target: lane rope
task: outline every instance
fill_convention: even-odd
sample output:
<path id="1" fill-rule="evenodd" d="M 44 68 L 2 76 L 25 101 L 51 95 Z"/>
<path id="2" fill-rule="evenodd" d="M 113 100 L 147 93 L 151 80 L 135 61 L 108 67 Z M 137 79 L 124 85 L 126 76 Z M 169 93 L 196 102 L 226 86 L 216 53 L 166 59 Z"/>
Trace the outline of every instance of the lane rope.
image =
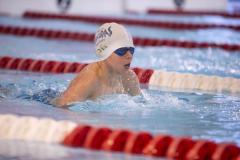
<path id="1" fill-rule="evenodd" d="M 40 19 L 59 19 L 75 21 L 81 21 L 91 23 L 102 24 L 108 22 L 115 22 L 124 24 L 129 25 L 140 26 L 158 28 L 163 28 L 179 30 L 194 30 L 198 29 L 217 28 L 221 28 L 232 29 L 238 31 L 240 30 L 240 25 L 220 24 L 209 23 L 205 24 L 195 23 L 188 23 L 172 22 L 168 22 L 153 20 L 143 20 L 137 19 L 117 18 L 111 17 L 83 15 L 67 15 L 50 13 L 36 12 L 32 11 L 28 11 L 23 14 L 24 19 L 25 18 Z"/>
<path id="2" fill-rule="evenodd" d="M 209 15 L 220 16 L 228 18 L 240 18 L 240 14 L 239 13 L 235 13 L 219 12 L 220 11 L 216 12 L 212 11 L 213 12 L 207 11 L 184 11 L 170 10 L 166 10 L 160 9 L 152 8 L 148 10 L 147 13 L 152 14 L 164 14 L 175 15 L 179 15 L 196 16 L 200 16 Z"/>
<path id="3" fill-rule="evenodd" d="M 30 36 L 49 39 L 62 39 L 78 41 L 82 41 L 93 42 L 94 40 L 94 34 L 88 33 L 76 32 L 64 31 L 47 29 L 23 27 L 13 26 L 8 26 L 0 25 L 0 34 L 7 34 L 19 36 Z M 195 48 L 209 48 L 209 47 L 222 49 L 224 50 L 231 51 L 228 53 L 234 53 L 236 54 L 238 52 L 230 52 L 233 51 L 240 51 L 240 44 L 220 44 L 203 42 L 185 41 L 171 40 L 163 39 L 151 38 L 147 38 L 133 37 L 134 44 L 140 46 L 164 46 L 175 47 L 190 48 L 188 49 Z"/>
<path id="4" fill-rule="evenodd" d="M 58 121 L 48 118 L 39 118 L 28 116 L 18 116 L 10 114 L 0 114 L 0 122 L 1 126 L 0 135 L 0 139 L 16 140 L 35 141 L 49 143 L 55 143 L 70 147 L 91 149 L 92 150 L 114 152 L 118 152 L 130 154 L 134 154 L 157 157 L 163 157 L 171 159 L 198 160 L 235 160 L 239 159 L 240 153 L 240 149 L 236 144 L 228 143 L 216 143 L 212 141 L 203 139 L 199 140 L 194 140 L 189 137 L 177 137 L 165 134 L 161 134 L 153 135 L 147 132 L 139 132 L 123 129 L 114 129 L 106 127 L 94 127 L 94 126 L 78 124 L 70 121 Z"/>
<path id="5" fill-rule="evenodd" d="M 199 90 L 208 91 L 221 92 L 225 91 L 233 93 L 240 93 L 240 79 L 229 77 L 225 77 L 213 76 L 197 74 L 184 73 L 172 72 L 168 72 L 160 70 L 144 69 L 136 67 L 131 69 L 136 73 L 137 77 L 138 75 L 139 82 L 143 84 L 147 84 L 151 86 L 157 86 L 161 87 L 174 89 L 193 90 Z M 6 69 L 26 71 L 46 73 L 77 73 L 81 71 L 87 64 L 83 64 L 76 62 L 68 62 L 60 61 L 44 60 L 24 58 L 11 57 L 7 56 L 2 56 L 4 57 L 0 57 L 0 69 Z"/>

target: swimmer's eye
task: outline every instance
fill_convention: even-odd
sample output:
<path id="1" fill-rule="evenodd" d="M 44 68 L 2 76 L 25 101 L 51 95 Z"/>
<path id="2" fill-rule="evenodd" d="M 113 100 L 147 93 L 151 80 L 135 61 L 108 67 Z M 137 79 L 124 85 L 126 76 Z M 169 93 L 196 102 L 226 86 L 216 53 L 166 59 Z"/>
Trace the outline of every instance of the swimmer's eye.
<path id="1" fill-rule="evenodd" d="M 120 48 L 114 51 L 117 55 L 121 56 L 125 55 L 127 51 L 131 51 L 130 52 L 133 56 L 135 48 L 133 47 L 123 47 L 121 48 Z"/>

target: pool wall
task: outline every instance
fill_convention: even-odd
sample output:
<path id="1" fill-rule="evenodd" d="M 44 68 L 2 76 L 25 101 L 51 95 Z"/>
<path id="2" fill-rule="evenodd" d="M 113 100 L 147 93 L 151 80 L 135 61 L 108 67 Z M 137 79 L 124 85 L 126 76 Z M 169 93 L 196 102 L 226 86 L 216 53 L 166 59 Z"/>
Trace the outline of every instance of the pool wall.
<path id="1" fill-rule="evenodd" d="M 40 0 L 42 1 L 32 0 L 27 2 L 23 0 L 10 0 L 6 1 L 4 0 L 0 0 L 0 12 L 5 13 L 16 15 L 20 15 L 31 8 L 32 10 L 39 11 L 45 11 L 58 13 L 63 12 L 79 14 L 118 14 L 123 13 L 127 11 L 142 12 L 146 12 L 150 8 L 154 7 L 155 8 L 169 9 L 174 10 L 177 6 L 174 0 L 163 1 L 149 0 L 113 0 L 115 1 L 109 0 L 104 0 L 100 2 L 97 0 L 90 0 L 92 1 L 84 0 L 61 1 L 53 0 Z M 227 7 L 228 0 L 200 0 L 202 1 L 196 0 L 189 0 L 187 1 L 182 1 L 182 8 L 188 10 L 221 11 L 227 11 Z"/>

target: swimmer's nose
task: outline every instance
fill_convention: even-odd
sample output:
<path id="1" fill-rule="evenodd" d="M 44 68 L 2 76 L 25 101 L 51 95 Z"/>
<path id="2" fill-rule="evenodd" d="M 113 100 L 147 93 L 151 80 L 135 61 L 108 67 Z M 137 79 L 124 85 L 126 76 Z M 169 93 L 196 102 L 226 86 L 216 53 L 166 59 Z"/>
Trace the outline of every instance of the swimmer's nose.
<path id="1" fill-rule="evenodd" d="M 128 58 L 126 59 L 132 58 L 133 55 L 132 55 L 130 51 L 127 51 L 124 56 L 124 57 Z"/>

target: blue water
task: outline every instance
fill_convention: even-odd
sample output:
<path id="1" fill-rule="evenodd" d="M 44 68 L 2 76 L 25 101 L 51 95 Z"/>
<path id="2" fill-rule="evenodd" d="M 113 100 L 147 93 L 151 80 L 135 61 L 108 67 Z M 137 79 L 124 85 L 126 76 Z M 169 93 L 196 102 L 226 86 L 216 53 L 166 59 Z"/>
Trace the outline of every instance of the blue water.
<path id="1" fill-rule="evenodd" d="M 70 116 L 70 120 L 95 125 L 106 125 L 115 128 L 128 128 L 132 130 L 143 130 L 148 131 L 154 134 L 159 133 L 165 133 L 173 135 L 188 135 L 194 138 L 201 138 L 212 139 L 218 142 L 227 141 L 232 141 L 240 144 L 240 98 L 236 95 L 225 94 L 205 93 L 200 91 L 188 92 L 178 92 L 173 90 L 165 91 L 160 88 L 147 88 L 143 86 L 142 91 L 143 95 L 132 97 L 124 94 L 108 95 L 100 97 L 97 101 L 93 101 L 89 100 L 84 102 L 80 102 L 68 108 L 77 115 L 73 117 Z M 1 101 L 2 105 L 11 102 L 12 108 L 2 107 L 0 112 L 13 112 L 16 105 L 23 104 L 22 108 L 16 107 L 15 112 L 17 114 L 42 116 L 46 114 L 44 110 L 38 109 L 31 109 L 31 104 L 39 104 L 48 106 L 48 114 L 56 115 L 52 117 L 64 119 L 69 119 L 68 113 L 63 112 L 57 116 L 55 110 L 60 110 L 48 104 L 52 97 L 59 95 L 68 85 L 75 75 L 73 74 L 58 75 L 32 74 L 24 72 L 6 71 L 0 74 Z M 80 116 L 85 114 L 84 118 L 75 118 Z"/>
<path id="2" fill-rule="evenodd" d="M 200 42 L 212 42 L 219 43 L 240 44 L 240 32 L 229 29 L 209 29 L 187 30 L 175 30 L 155 28 L 147 28 L 149 32 L 146 32 L 146 27 L 137 26 L 125 25 L 130 32 L 133 36 L 144 37 L 154 38 L 167 39 L 184 40 Z M 95 33 L 99 26 L 99 25 L 95 24 L 80 22 L 75 22 L 60 20 L 42 20 L 26 19 L 7 17 L 0 16 L 0 24 L 4 25 L 8 25 L 26 27 L 41 28 L 59 30 L 65 30 L 83 32 L 91 33 Z"/>
<path id="3" fill-rule="evenodd" d="M 58 120 L 64 119 L 80 123 L 85 123 L 97 126 L 105 126 L 113 128 L 125 128 L 137 131 L 142 130 L 147 131 L 153 134 L 165 133 L 177 136 L 190 136 L 196 139 L 200 138 L 213 140 L 217 142 L 233 142 L 240 146 L 240 95 L 236 94 L 224 93 L 205 92 L 197 90 L 190 91 L 165 89 L 152 86 L 141 85 L 142 95 L 133 97 L 122 94 L 108 95 L 100 97 L 95 101 L 87 101 L 75 104 L 66 110 L 49 105 L 49 101 L 63 92 L 76 74 L 65 74 L 57 75 L 4 70 L 0 70 L 0 113 L 10 113 L 20 115 L 26 115 L 38 117 L 49 117 Z M 189 49 L 165 47 L 136 47 L 136 52 L 131 66 L 158 69 L 169 71 L 186 72 L 201 74 L 225 76 L 240 78 L 240 56 L 239 52 L 231 53 L 223 50 L 210 48 L 206 49 Z M 8 55 L 9 56 L 52 60 L 90 62 L 97 59 L 94 53 L 94 46 L 92 43 L 68 41 L 64 40 L 49 40 L 30 37 L 17 37 L 9 35 L 0 35 L 0 56 Z M 95 152 L 82 149 L 72 149 L 58 145 L 20 141 L 0 141 L 0 159 L 42 159 L 35 153 L 37 149 L 41 155 L 46 155 L 45 159 L 88 159 L 145 159 L 147 158 L 118 154 L 111 154 L 103 152 Z M 181 40 L 183 38 L 199 41 L 239 43 L 239 33 L 231 30 L 222 29 L 189 31 L 174 31 L 158 29 L 154 29 L 132 26 L 127 26 L 130 31 L 135 35 L 145 37 L 154 37 L 165 38 L 167 37 Z M 60 21 L 50 21 L 46 20 L 38 21 L 15 18 L 0 17 L 0 24 L 7 24 L 32 27 L 41 27 L 66 30 L 77 31 L 95 32 L 97 25 L 76 22 Z M 203 20 L 207 23 L 214 19 L 220 23 L 239 23 L 231 19 L 223 19 L 220 17 L 195 17 L 191 18 L 187 17 L 183 17 L 179 20 L 191 21 L 195 22 Z M 140 16 L 137 18 L 149 18 L 156 19 L 162 16 Z M 179 17 L 170 17 L 169 20 L 179 19 Z M 61 154 L 51 156 L 52 152 Z"/>
<path id="4" fill-rule="evenodd" d="M 192 15 L 191 16 L 185 15 L 187 16 L 182 15 L 178 15 L 156 14 L 136 14 L 138 15 L 130 14 L 132 15 L 126 14 L 128 15 L 117 15 L 113 17 L 118 17 L 122 18 L 122 17 L 130 19 L 134 19 L 149 20 L 163 21 L 170 22 L 188 23 L 207 24 L 219 24 L 236 25 L 240 25 L 240 23 L 239 19 L 233 18 L 228 18 L 220 16 L 216 16 L 204 15 L 201 16 L 197 15 L 196 16 Z M 109 14 L 108 16 L 110 17 Z"/>
<path id="5" fill-rule="evenodd" d="M 182 48 L 160 47 L 136 47 L 136 51 L 134 55 L 133 61 L 131 66 L 134 67 L 138 66 L 139 67 L 146 68 L 159 69 L 169 71 L 185 72 L 198 74 L 202 74 L 224 76 L 228 76 L 233 77 L 240 78 L 240 51 L 236 52 L 229 52 L 219 49 L 214 49 L 210 48 L 206 49 L 186 49 Z M 54 60 L 75 62 L 76 61 L 84 63 L 93 61 L 97 59 L 97 57 L 95 54 L 94 47 L 93 43 L 82 42 L 78 42 L 59 40 L 51 40 L 41 39 L 30 37 L 18 37 L 7 35 L 0 35 L 0 56 L 8 55 L 10 56 L 28 58 L 43 59 Z M 28 45 L 31 44 L 31 47 Z"/>

